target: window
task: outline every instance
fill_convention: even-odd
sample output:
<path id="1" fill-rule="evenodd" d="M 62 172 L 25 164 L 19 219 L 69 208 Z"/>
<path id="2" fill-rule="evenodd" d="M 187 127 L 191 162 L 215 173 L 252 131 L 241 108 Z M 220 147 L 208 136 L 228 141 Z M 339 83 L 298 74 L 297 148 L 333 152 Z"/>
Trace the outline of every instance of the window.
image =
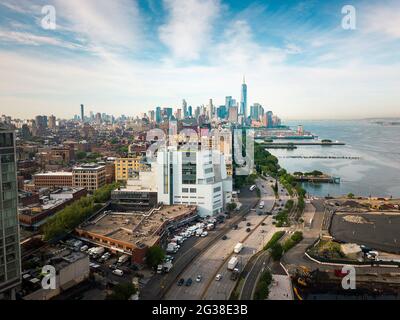
<path id="1" fill-rule="evenodd" d="M 197 189 L 195 188 L 190 188 L 190 193 L 196 193 L 197 191 Z"/>
<path id="2" fill-rule="evenodd" d="M 182 188 L 182 193 L 188 193 L 188 188 Z"/>

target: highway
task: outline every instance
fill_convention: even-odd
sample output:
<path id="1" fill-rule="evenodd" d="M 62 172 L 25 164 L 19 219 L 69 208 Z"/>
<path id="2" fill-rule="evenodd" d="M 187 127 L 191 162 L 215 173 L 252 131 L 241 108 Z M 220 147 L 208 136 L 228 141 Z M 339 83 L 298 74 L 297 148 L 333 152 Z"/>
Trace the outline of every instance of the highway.
<path id="1" fill-rule="evenodd" d="M 228 232 L 231 231 L 231 225 L 236 224 L 241 221 L 242 217 L 248 213 L 252 207 L 256 205 L 258 201 L 256 194 L 251 192 L 246 188 L 245 188 L 240 191 L 239 198 L 242 206 L 237 214 L 232 214 L 232 218 L 226 221 L 224 225 L 219 225 L 215 231 L 209 232 L 208 236 L 199 240 L 196 238 L 187 240 L 176 256 L 173 267 L 169 273 L 164 275 L 154 275 L 141 291 L 141 299 L 146 300 L 159 300 L 163 298 L 168 299 L 171 289 L 176 287 L 176 283 L 185 271 L 187 267 L 191 266 L 196 259 L 207 249 L 217 242 L 219 243 L 224 241 L 220 239 Z"/>
<path id="2" fill-rule="evenodd" d="M 264 242 L 269 240 L 273 233 L 274 229 L 271 216 L 262 215 L 258 215 L 256 210 L 252 210 L 246 217 L 246 220 L 238 223 L 238 229 L 228 231 L 226 240 L 220 240 L 211 246 L 201 254 L 196 257 L 181 275 L 180 277 L 186 280 L 190 278 L 194 281 L 190 287 L 173 285 L 165 295 L 165 299 L 172 300 L 178 299 L 187 300 L 210 299 L 208 300 L 221 299 L 228 299 L 235 282 L 229 279 L 229 275 L 226 266 L 228 259 L 232 254 L 232 250 L 236 243 L 241 242 L 245 244 L 239 256 L 239 262 L 243 268 L 250 256 L 251 256 L 261 248 Z M 259 185 L 262 197 L 265 201 L 265 206 L 264 211 L 268 211 L 272 209 L 275 198 L 272 191 L 265 182 L 261 182 L 264 186 Z M 215 281 L 215 275 L 220 271 L 223 277 L 220 281 Z M 203 280 L 199 283 L 195 282 L 197 275 L 201 275 Z M 265 226 L 261 226 L 262 221 L 269 221 Z M 246 195 L 242 192 L 242 201 Z M 248 227 L 252 230 L 249 232 L 245 231 Z M 250 226 L 246 225 L 250 222 Z"/>

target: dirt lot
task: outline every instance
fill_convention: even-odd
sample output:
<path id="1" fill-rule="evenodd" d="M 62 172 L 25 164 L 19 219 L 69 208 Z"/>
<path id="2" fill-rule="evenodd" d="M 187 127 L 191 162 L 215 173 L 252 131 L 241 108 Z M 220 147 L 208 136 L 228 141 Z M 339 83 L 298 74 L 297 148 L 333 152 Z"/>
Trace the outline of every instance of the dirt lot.
<path id="1" fill-rule="evenodd" d="M 330 230 L 333 237 L 338 240 L 351 243 L 363 244 L 377 250 L 385 251 L 400 254 L 400 214 L 371 214 L 365 213 L 361 214 L 347 213 L 342 213 L 340 214 L 335 214 L 332 220 L 331 228 Z"/>

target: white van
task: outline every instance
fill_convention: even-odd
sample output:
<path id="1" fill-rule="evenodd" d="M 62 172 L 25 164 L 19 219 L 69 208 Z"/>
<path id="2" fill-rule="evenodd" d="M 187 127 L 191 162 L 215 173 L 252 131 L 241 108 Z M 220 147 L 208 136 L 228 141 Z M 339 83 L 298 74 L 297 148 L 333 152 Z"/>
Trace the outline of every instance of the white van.
<path id="1" fill-rule="evenodd" d="M 250 191 L 254 191 L 256 189 L 256 185 L 252 185 L 249 189 Z"/>

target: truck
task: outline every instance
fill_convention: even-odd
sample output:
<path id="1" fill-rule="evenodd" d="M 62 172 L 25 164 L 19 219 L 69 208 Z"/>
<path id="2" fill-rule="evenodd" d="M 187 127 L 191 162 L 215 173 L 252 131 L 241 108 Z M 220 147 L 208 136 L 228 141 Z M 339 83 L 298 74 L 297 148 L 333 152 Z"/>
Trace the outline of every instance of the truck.
<path id="1" fill-rule="evenodd" d="M 240 242 L 236 244 L 233 250 L 235 252 L 233 253 L 239 254 L 241 251 L 243 247 L 243 243 L 240 243 Z"/>
<path id="2" fill-rule="evenodd" d="M 128 261 L 129 259 L 129 255 L 123 254 L 125 255 L 120 256 L 118 259 L 118 263 L 121 264 L 122 264 Z"/>
<path id="3" fill-rule="evenodd" d="M 89 249 L 89 255 L 90 255 L 95 259 L 103 254 L 105 251 L 104 247 L 96 247 Z"/>
<path id="4" fill-rule="evenodd" d="M 233 257 L 229 260 L 228 265 L 228 270 L 232 270 L 233 271 L 237 265 L 238 263 L 238 259 L 237 257 Z"/>

